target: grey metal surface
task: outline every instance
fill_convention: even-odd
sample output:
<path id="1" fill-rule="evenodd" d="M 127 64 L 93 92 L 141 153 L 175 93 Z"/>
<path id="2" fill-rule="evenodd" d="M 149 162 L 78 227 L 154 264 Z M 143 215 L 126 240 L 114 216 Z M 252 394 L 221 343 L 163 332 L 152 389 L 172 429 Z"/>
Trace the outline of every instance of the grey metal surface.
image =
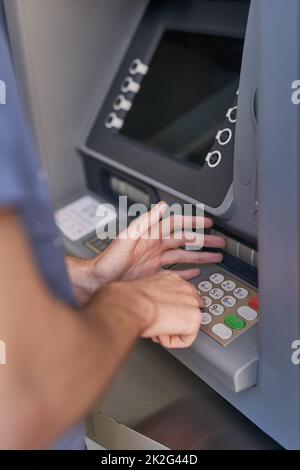
<path id="1" fill-rule="evenodd" d="M 257 2 L 253 1 L 250 8 L 247 31 L 245 41 L 243 60 L 240 82 L 238 105 L 238 116 L 236 130 L 234 166 L 233 197 L 235 206 L 232 212 L 232 216 L 229 222 L 230 228 L 233 232 L 240 232 L 257 240 L 257 227 L 255 223 L 255 214 L 258 209 L 256 205 L 257 191 L 257 176 L 258 142 L 257 126 L 256 117 L 254 113 L 254 102 L 258 86 L 259 66 L 259 26 L 258 19 Z"/>
<path id="2" fill-rule="evenodd" d="M 289 0 L 288 8 L 279 0 L 266 0 L 259 3 L 261 48 L 260 98 L 259 104 L 260 136 L 259 189 L 261 210 L 259 221 L 260 228 L 259 241 L 262 255 L 260 259 L 260 272 L 262 320 L 259 332 L 259 349 L 262 367 L 262 383 L 265 388 L 269 387 L 267 371 L 273 371 L 273 379 L 272 388 L 282 391 L 276 406 L 283 409 L 283 419 L 277 432 L 281 439 L 286 441 L 290 447 L 300 449 L 300 367 L 292 364 L 292 342 L 300 338 L 300 295 L 299 291 L 300 275 L 300 228 L 299 224 L 300 200 L 300 107 L 292 103 L 292 82 L 300 77 L 300 4 L 299 0 Z M 273 427 L 266 412 L 264 428 L 268 431 Z M 288 382 L 294 393 L 287 397 L 285 387 Z"/>
<path id="3" fill-rule="evenodd" d="M 80 151 L 85 155 L 93 157 L 109 165 L 113 168 L 120 170 L 148 184 L 153 187 L 157 188 L 160 195 L 166 194 L 171 203 L 180 200 L 186 203 L 197 205 L 199 201 L 193 199 L 175 190 L 171 187 L 168 187 L 160 183 L 155 180 L 140 173 L 130 169 L 124 165 L 117 163 L 110 158 L 104 155 L 100 155 L 96 152 L 91 150 L 84 144 L 79 146 Z M 231 187 L 228 192 L 222 204 L 217 209 L 209 208 L 205 208 L 208 212 L 217 217 L 221 216 L 226 219 L 230 217 L 233 198 L 233 187 Z"/>
<path id="4" fill-rule="evenodd" d="M 103 414 L 172 449 L 277 449 L 278 445 L 230 405 L 200 379 L 181 364 L 166 351 L 149 341 L 141 341 L 133 351 L 114 382 L 105 400 L 97 407 Z"/>

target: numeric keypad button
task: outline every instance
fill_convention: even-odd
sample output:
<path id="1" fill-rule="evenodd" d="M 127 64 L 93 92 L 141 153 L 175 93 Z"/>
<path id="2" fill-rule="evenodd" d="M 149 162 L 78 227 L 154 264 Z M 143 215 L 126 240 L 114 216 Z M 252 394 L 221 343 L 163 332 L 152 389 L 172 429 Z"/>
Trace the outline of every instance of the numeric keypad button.
<path id="1" fill-rule="evenodd" d="M 204 302 L 206 308 L 210 307 L 212 303 L 212 302 L 211 298 L 207 296 L 203 296 L 202 298 Z"/>
<path id="2" fill-rule="evenodd" d="M 219 273 L 215 273 L 210 276 L 210 281 L 215 284 L 219 285 L 220 283 L 221 285 L 224 280 L 225 279 L 223 275 Z"/>
<path id="3" fill-rule="evenodd" d="M 237 301 L 234 297 L 230 296 L 225 296 L 224 298 L 223 296 L 221 303 L 222 301 L 223 306 L 228 307 L 226 308 L 231 308 L 231 307 L 235 306 L 235 305 Z"/>
<path id="4" fill-rule="evenodd" d="M 211 313 L 216 316 L 222 315 L 224 312 L 224 307 L 222 305 L 218 304 L 213 304 L 209 309 L 210 313 Z"/>
<path id="5" fill-rule="evenodd" d="M 212 327 L 212 331 L 215 335 L 224 340 L 226 340 L 230 339 L 233 334 L 232 330 L 225 325 L 220 323 L 217 324 L 216 324 Z"/>
<path id="6" fill-rule="evenodd" d="M 226 292 L 230 292 L 234 290 L 236 288 L 236 284 L 234 281 L 230 280 L 227 280 L 222 283 L 222 287 Z"/>
<path id="7" fill-rule="evenodd" d="M 221 289 L 215 288 L 211 290 L 210 289 L 209 295 L 212 299 L 216 300 L 220 300 L 223 297 L 224 293 Z"/>
<path id="8" fill-rule="evenodd" d="M 212 288 L 213 286 L 211 282 L 207 281 L 203 281 L 198 284 L 198 289 L 202 292 L 209 292 Z"/>
<path id="9" fill-rule="evenodd" d="M 233 293 L 234 296 L 238 299 L 242 300 L 247 298 L 249 294 L 249 291 L 247 289 L 243 288 L 236 288 Z"/>
<path id="10" fill-rule="evenodd" d="M 239 308 L 238 308 L 237 312 L 239 316 L 248 321 L 254 321 L 256 320 L 258 315 L 256 311 L 251 308 L 247 306 L 243 306 Z"/>
<path id="11" fill-rule="evenodd" d="M 202 312 L 202 322 L 201 322 L 203 326 L 210 324 L 212 321 L 212 317 L 209 313 L 205 312 Z"/>

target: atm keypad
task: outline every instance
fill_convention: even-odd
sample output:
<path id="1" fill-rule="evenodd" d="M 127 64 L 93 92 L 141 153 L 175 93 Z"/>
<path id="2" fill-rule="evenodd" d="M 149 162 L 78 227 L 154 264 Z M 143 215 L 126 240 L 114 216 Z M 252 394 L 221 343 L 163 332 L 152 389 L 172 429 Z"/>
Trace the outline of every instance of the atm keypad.
<path id="1" fill-rule="evenodd" d="M 236 278 L 219 267 L 218 270 L 212 272 L 198 284 L 199 293 L 205 301 L 205 308 L 201 309 L 203 314 L 201 329 L 224 347 L 228 345 L 254 325 L 258 320 L 258 316 L 259 303 L 257 291 L 255 289 Z"/>

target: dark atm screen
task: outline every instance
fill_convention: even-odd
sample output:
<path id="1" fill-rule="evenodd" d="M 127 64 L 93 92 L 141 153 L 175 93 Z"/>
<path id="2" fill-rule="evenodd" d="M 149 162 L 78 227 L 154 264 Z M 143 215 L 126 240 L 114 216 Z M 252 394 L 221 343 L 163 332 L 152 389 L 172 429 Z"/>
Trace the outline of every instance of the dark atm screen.
<path id="1" fill-rule="evenodd" d="M 144 80 L 140 91 L 134 101 L 133 105 L 126 118 L 121 133 L 132 139 L 136 140 L 160 151 L 167 156 L 192 165 L 202 166 L 208 153 L 213 145 L 215 137 L 225 119 L 227 110 L 232 104 L 238 90 L 244 40 L 230 37 L 175 31 L 168 31 L 164 33 L 152 60 L 149 71 Z"/>

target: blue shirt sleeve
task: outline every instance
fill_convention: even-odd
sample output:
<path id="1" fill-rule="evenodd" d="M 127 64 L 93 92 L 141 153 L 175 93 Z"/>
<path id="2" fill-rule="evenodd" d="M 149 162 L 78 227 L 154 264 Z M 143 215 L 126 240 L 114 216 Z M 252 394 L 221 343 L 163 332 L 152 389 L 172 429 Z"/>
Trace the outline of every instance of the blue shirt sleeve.
<path id="1" fill-rule="evenodd" d="M 26 138 L 25 140 L 24 121 L 16 81 L 12 59 L 9 45 L 2 0 L 0 0 L 0 78 L 1 84 L 0 88 L 1 92 L 0 101 L 0 207 L 16 207 L 21 206 L 26 196 L 26 187 L 24 175 L 22 169 L 24 166 L 22 163 L 22 153 L 24 154 Z"/>

